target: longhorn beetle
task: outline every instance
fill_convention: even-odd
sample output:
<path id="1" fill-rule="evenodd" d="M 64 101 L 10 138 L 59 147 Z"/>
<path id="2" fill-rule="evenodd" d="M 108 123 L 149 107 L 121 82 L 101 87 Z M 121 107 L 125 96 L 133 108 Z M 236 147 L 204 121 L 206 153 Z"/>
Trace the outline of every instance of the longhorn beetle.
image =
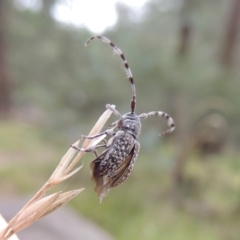
<path id="1" fill-rule="evenodd" d="M 173 132 L 175 128 L 174 121 L 167 113 L 159 111 L 154 111 L 147 113 L 143 113 L 139 115 L 135 114 L 136 98 L 136 91 L 132 73 L 129 67 L 129 65 L 122 51 L 115 44 L 105 37 L 101 36 L 95 36 L 88 39 L 85 45 L 86 47 L 91 40 L 98 39 L 111 46 L 116 54 L 119 55 L 122 60 L 125 69 L 130 83 L 132 92 L 131 107 L 131 112 L 122 115 L 114 108 L 112 108 L 110 104 L 106 104 L 106 108 L 110 109 L 115 115 L 119 117 L 119 120 L 111 124 L 107 130 L 101 133 L 91 136 L 81 136 L 82 139 L 93 139 L 103 135 L 112 136 L 108 141 L 108 142 L 104 140 L 104 144 L 98 145 L 94 147 L 89 147 L 85 149 L 79 148 L 75 146 L 71 146 L 78 151 L 93 152 L 96 156 L 95 160 L 92 161 L 91 165 L 92 175 L 92 179 L 96 184 L 95 190 L 98 194 L 100 201 L 101 202 L 111 188 L 119 185 L 125 181 L 130 175 L 138 155 L 140 149 L 140 145 L 137 139 L 141 131 L 141 119 L 145 119 L 151 116 L 159 116 L 166 119 L 169 127 L 170 128 L 159 135 L 161 135 Z M 98 156 L 96 149 L 100 147 L 105 147 L 105 150 Z M 117 131 L 114 131 L 116 127 Z"/>

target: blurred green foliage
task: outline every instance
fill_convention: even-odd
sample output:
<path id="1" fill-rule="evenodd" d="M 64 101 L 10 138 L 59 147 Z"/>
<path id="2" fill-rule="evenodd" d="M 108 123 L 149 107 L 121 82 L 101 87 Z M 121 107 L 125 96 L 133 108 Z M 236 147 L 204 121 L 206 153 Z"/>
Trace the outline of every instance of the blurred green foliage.
<path id="1" fill-rule="evenodd" d="M 169 1 L 169 6 L 161 5 L 160 1 L 154 0 L 147 3 L 141 18 L 135 19 L 136 13 L 124 5 L 117 4 L 118 23 L 103 34 L 120 47 L 127 58 L 135 79 L 137 94 L 137 113 L 159 110 L 168 112 L 176 120 L 177 130 L 172 136 L 159 138 L 158 133 L 167 126 L 158 119 L 149 119 L 143 122 L 143 131 L 139 139 L 141 150 L 137 163 L 131 176 L 125 184 L 111 191 L 102 204 L 98 204 L 97 196 L 94 192 L 88 169 L 89 162 L 94 156 L 90 154 L 84 158 L 85 168 L 67 184 L 63 188 L 85 187 L 86 189 L 81 195 L 72 201 L 72 206 L 107 229 L 118 239 L 160 239 L 179 240 L 183 239 L 210 240 L 238 240 L 240 235 L 239 225 L 240 193 L 240 165 L 238 147 L 240 141 L 239 114 L 238 107 L 240 103 L 239 90 L 240 62 L 239 43 L 235 51 L 234 62 L 230 68 L 221 64 L 220 57 L 231 2 L 223 0 L 192 0 L 193 6 L 187 16 L 191 26 L 191 34 L 187 52 L 183 55 L 179 54 L 181 15 L 181 7 L 174 1 Z M 70 144 L 89 131 L 108 103 L 115 104 L 120 112 L 124 113 L 130 110 L 129 104 L 131 95 L 130 85 L 124 74 L 122 64 L 117 56 L 113 56 L 112 49 L 100 42 L 92 42 L 84 49 L 84 42 L 93 34 L 86 29 L 58 23 L 43 11 L 19 10 L 9 0 L 7 11 L 8 68 L 12 83 L 13 120 L 0 122 L 0 156 L 1 164 L 0 175 L 0 189 L 7 189 L 11 193 L 28 193 L 34 191 L 48 178 L 57 162 L 65 152 Z M 219 113 L 227 124 L 223 138 L 224 145 L 215 155 L 200 153 L 195 147 L 199 142 L 195 138 L 204 134 L 196 134 L 194 130 L 202 128 L 208 130 L 201 120 L 212 113 Z M 182 179 L 176 182 L 174 178 L 175 167 Z M 5 178 L 10 182 L 4 183 Z"/>
<path id="2" fill-rule="evenodd" d="M 38 118 L 40 122 L 56 128 L 62 127 L 68 132 L 72 126 L 80 127 L 84 123 L 96 118 L 104 109 L 106 103 L 114 103 L 122 113 L 129 111 L 130 91 L 130 86 L 124 74 L 122 64 L 117 56 L 112 56 L 112 49 L 99 42 L 92 42 L 88 47 L 84 49 L 84 41 L 93 34 L 82 28 L 76 28 L 58 23 L 51 18 L 44 18 L 41 12 L 33 12 L 29 10 L 19 11 L 9 5 L 8 27 L 9 67 L 11 78 L 13 82 L 13 104 L 20 112 L 26 110 L 29 117 Z M 154 109 L 165 110 L 174 116 L 179 108 L 179 95 L 183 95 L 186 103 L 185 115 L 191 114 L 191 110 L 200 102 L 212 96 L 221 96 L 228 104 L 231 111 L 228 117 L 233 128 L 237 124 L 238 112 L 235 107 L 239 104 L 238 89 L 239 68 L 235 67 L 229 72 L 220 65 L 218 57 L 220 54 L 223 35 L 223 23 L 227 20 L 226 13 L 229 7 L 226 1 L 214 1 L 197 1 L 190 15 L 193 29 L 188 54 L 182 58 L 178 56 L 180 18 L 179 17 L 179 7 L 170 7 L 164 10 L 159 7 L 159 1 L 152 1 L 146 6 L 145 13 L 139 21 L 133 20 L 134 13 L 123 5 L 118 5 L 119 22 L 114 28 L 103 33 L 122 49 L 128 60 L 135 79 L 137 92 L 137 113 L 146 112 Z M 239 55 L 237 55 L 234 63 L 237 67 L 239 60 Z M 213 15 L 212 8 L 219 13 Z"/>
<path id="3" fill-rule="evenodd" d="M 238 155 L 226 153 L 219 156 L 211 156 L 205 161 L 195 154 L 191 154 L 185 167 L 185 184 L 178 189 L 172 189 L 171 170 L 174 163 L 173 152 L 173 146 L 164 143 L 160 148 L 153 151 L 143 150 L 139 156 L 137 163 L 131 176 L 126 183 L 111 191 L 100 205 L 97 196 L 93 189 L 95 184 L 90 181 L 89 163 L 94 157 L 90 154 L 83 157 L 84 168 L 68 182 L 62 184 L 60 188 L 62 190 L 84 187 L 85 191 L 69 203 L 84 216 L 95 221 L 101 226 L 113 234 L 118 239 L 142 239 L 153 240 L 161 238 L 170 240 L 193 239 L 206 240 L 237 239 L 240 233 L 239 228 L 240 178 L 239 174 L 240 164 Z M 67 149 L 66 144 L 57 144 L 51 138 L 47 139 L 43 136 L 38 127 L 30 126 L 14 122 L 0 124 L 0 141 L 10 146 L 14 143 L 13 147 L 0 146 L 1 159 L 0 180 L 0 188 L 4 196 L 27 193 L 33 194 L 48 178 L 60 159 Z M 17 134 L 16 139 L 13 143 L 13 135 L 12 130 Z"/>

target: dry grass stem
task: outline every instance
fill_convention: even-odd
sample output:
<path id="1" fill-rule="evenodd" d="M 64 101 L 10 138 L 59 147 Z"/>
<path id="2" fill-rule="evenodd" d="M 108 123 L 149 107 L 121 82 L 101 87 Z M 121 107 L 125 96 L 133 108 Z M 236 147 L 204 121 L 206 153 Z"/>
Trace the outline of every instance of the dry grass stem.
<path id="1" fill-rule="evenodd" d="M 7 221 L 5 220 L 1 214 L 0 215 L 0 232 L 2 229 L 6 229 L 6 228 L 8 225 Z M 8 239 L 11 240 L 19 240 L 19 239 L 15 234 L 13 235 Z"/>
<path id="2" fill-rule="evenodd" d="M 54 202 L 41 217 L 45 216 L 54 211 L 60 207 L 64 204 L 68 202 L 84 190 L 84 188 L 81 189 L 75 190 L 74 190 L 67 192 L 59 194 L 58 198 L 54 201 Z"/>
<path id="3" fill-rule="evenodd" d="M 49 179 L 48 180 L 33 197 L 12 219 L 5 228 L 0 228 L 3 231 L 0 231 L 0 240 L 9 239 L 12 235 L 21 230 L 29 226 L 34 222 L 42 217 L 47 215 L 55 210 L 64 204 L 69 201 L 85 189 L 73 190 L 65 193 L 57 192 L 48 196 L 42 197 L 46 195 L 46 191 L 64 181 L 69 178 L 77 172 L 83 167 L 81 166 L 73 170 L 75 166 L 80 160 L 85 153 L 86 152 L 77 152 L 74 148 L 70 147 L 66 154 L 62 158 L 60 162 Z M 90 131 L 89 135 L 94 135 L 99 133 L 105 124 L 108 119 L 111 115 L 112 111 L 107 109 L 102 115 L 97 122 L 91 131 Z M 104 139 L 106 136 L 104 135 L 94 139 L 86 139 L 81 147 L 84 149 L 90 146 L 94 146 Z M 81 140 L 79 140 L 72 145 L 79 146 Z M 113 105 L 111 106 L 114 108 L 116 107 Z"/>

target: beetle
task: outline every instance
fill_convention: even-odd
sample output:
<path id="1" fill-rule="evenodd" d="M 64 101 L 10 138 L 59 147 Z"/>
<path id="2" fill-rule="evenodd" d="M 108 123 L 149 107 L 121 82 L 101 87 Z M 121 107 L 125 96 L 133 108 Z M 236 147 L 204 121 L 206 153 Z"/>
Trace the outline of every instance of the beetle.
<path id="1" fill-rule="evenodd" d="M 101 202 L 111 188 L 115 187 L 123 183 L 130 176 L 140 149 L 140 145 L 137 139 L 141 132 L 141 119 L 145 119 L 151 116 L 159 116 L 165 118 L 169 127 L 170 128 L 159 135 L 167 134 L 173 132 L 175 128 L 174 120 L 167 113 L 160 111 L 152 111 L 148 113 L 143 113 L 139 115 L 135 114 L 136 100 L 136 90 L 133 78 L 133 76 L 128 63 L 121 49 L 107 38 L 102 36 L 95 36 L 88 39 L 85 45 L 87 46 L 89 42 L 95 39 L 101 40 L 105 43 L 112 47 L 115 53 L 120 56 L 127 74 L 127 77 L 131 85 L 132 97 L 130 104 L 131 110 L 129 113 L 122 115 L 114 108 L 110 104 L 106 104 L 106 108 L 110 109 L 115 115 L 119 117 L 119 120 L 111 124 L 107 130 L 98 134 L 91 136 L 81 136 L 82 139 L 93 139 L 104 135 L 112 137 L 108 141 L 104 140 L 104 143 L 96 146 L 84 149 L 73 146 L 72 147 L 79 151 L 92 152 L 97 156 L 91 163 L 92 179 L 96 184 L 95 190 L 98 194 L 100 201 Z M 105 149 L 99 156 L 96 149 L 103 146 Z"/>

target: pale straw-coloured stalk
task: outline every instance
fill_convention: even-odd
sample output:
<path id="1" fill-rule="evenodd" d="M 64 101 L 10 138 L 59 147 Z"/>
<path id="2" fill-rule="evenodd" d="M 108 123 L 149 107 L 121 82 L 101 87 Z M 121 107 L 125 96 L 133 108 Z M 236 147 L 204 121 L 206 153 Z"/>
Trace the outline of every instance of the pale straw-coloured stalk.
<path id="1" fill-rule="evenodd" d="M 0 240 L 6 240 L 22 229 L 26 228 L 32 224 L 32 223 L 54 211 L 61 206 L 69 201 L 77 195 L 84 190 L 83 188 L 66 192 L 57 192 L 47 196 L 46 195 L 46 191 L 69 178 L 77 172 L 83 167 L 81 166 L 73 170 L 73 169 L 83 156 L 86 152 L 78 152 L 76 155 L 76 150 L 70 147 L 66 154 L 62 158 L 60 162 L 49 179 L 37 192 L 29 201 L 10 221 L 7 226 L 0 225 Z M 108 119 L 111 115 L 112 111 L 107 109 L 101 116 L 95 125 L 90 132 L 89 135 L 94 135 L 99 133 L 105 124 Z M 88 147 L 97 145 L 101 141 L 107 136 L 103 135 L 99 137 L 94 139 L 86 139 L 81 147 L 84 149 Z M 79 146 L 81 140 L 79 140 L 72 145 Z M 112 107 L 115 108 L 114 104 Z"/>

